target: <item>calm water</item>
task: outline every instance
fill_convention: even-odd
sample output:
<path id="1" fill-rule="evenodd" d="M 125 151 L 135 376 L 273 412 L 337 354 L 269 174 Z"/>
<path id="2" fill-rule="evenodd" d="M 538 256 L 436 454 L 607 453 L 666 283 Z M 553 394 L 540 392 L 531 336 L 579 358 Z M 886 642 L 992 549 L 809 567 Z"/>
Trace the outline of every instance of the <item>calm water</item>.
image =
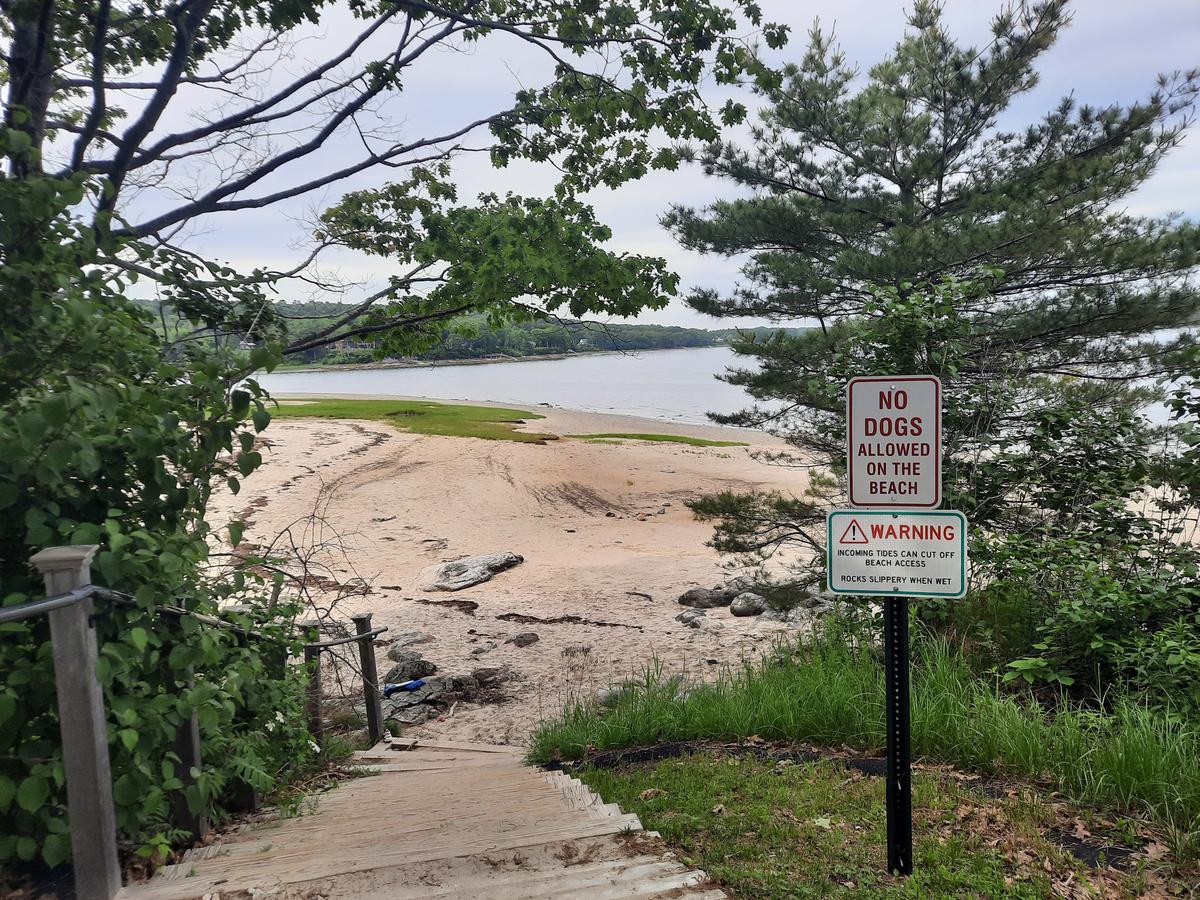
<path id="1" fill-rule="evenodd" d="M 728 348 L 699 348 L 693 349 L 650 351 L 627 355 L 606 354 L 555 360 L 535 360 L 507 363 L 391 369 L 338 369 L 301 373 L 279 373 L 259 376 L 260 383 L 274 394 L 386 394 L 469 401 L 490 401 L 528 405 L 543 403 L 570 409 L 630 415 L 693 424 L 708 424 L 707 412 L 729 413 L 748 407 L 752 401 L 742 389 L 719 381 L 716 376 L 730 367 L 752 367 L 755 360 L 736 357 Z M 1154 423 L 1165 423 L 1169 417 L 1165 407 L 1155 402 L 1143 410 Z"/>
<path id="2" fill-rule="evenodd" d="M 563 359 L 417 368 L 342 370 L 262 375 L 259 382 L 274 394 L 390 394 L 451 400 L 508 402 L 525 405 L 543 403 L 578 410 L 623 414 L 695 424 L 707 423 L 707 412 L 732 412 L 750 405 L 750 398 L 740 389 L 715 378 L 729 366 L 751 366 L 754 361 L 737 358 L 727 347 L 638 352 L 630 355 L 607 354 Z"/>

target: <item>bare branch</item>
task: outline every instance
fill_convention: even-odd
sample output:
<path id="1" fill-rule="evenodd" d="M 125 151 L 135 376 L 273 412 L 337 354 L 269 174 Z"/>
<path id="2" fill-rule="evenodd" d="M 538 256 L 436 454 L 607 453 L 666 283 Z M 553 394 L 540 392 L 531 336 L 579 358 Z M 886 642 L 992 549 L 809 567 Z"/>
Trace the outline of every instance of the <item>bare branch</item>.
<path id="1" fill-rule="evenodd" d="M 114 208 L 129 162 L 146 137 L 155 126 L 177 90 L 195 41 L 197 30 L 216 0 L 182 0 L 171 16 L 175 25 L 175 37 L 169 59 L 160 84 L 140 116 L 123 136 L 108 177 L 113 189 L 100 201 L 101 211 L 110 211 Z"/>
<path id="2" fill-rule="evenodd" d="M 72 155 L 72 169 L 79 170 L 82 166 L 87 149 L 97 132 L 106 110 L 106 98 L 103 78 L 105 59 L 105 43 L 109 21 L 111 0 L 99 0 L 96 16 L 91 53 L 92 60 L 91 79 L 93 90 L 93 102 L 82 130 L 75 143 Z"/>

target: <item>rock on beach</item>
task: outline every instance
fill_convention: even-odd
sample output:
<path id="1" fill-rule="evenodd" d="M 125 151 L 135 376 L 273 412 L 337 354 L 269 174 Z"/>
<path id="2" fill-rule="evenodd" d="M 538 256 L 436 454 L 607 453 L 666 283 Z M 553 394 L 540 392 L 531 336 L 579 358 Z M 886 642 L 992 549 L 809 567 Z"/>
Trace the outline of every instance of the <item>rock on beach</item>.
<path id="1" fill-rule="evenodd" d="M 730 612 L 733 616 L 746 617 L 759 615 L 765 611 L 767 607 L 766 599 L 761 595 L 753 592 L 747 591 L 736 596 L 730 604 Z"/>
<path id="2" fill-rule="evenodd" d="M 456 591 L 488 581 L 496 574 L 518 565 L 524 561 L 524 557 L 509 550 L 495 553 L 466 557 L 426 568 L 420 573 L 419 582 L 423 591 Z"/>
<path id="3" fill-rule="evenodd" d="M 691 588 L 683 593 L 678 599 L 678 604 L 698 609 L 708 609 L 729 606 L 738 595 L 751 590 L 754 586 L 753 580 L 745 576 L 740 576 L 727 583 L 710 588 L 697 587 Z"/>
<path id="4" fill-rule="evenodd" d="M 389 659 L 396 663 L 384 676 L 383 683 L 399 684 L 434 674 L 439 669 L 436 665 L 412 651 L 408 651 L 398 648 L 392 648 L 387 655 Z"/>

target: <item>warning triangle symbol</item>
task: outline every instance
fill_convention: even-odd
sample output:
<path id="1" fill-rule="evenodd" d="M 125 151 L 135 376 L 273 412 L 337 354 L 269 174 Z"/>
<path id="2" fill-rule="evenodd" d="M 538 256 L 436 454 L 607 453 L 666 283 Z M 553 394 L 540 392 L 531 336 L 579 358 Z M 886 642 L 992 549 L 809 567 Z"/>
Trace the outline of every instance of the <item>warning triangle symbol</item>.
<path id="1" fill-rule="evenodd" d="M 852 519 L 839 540 L 839 544 L 868 544 L 868 538 L 856 519 Z"/>

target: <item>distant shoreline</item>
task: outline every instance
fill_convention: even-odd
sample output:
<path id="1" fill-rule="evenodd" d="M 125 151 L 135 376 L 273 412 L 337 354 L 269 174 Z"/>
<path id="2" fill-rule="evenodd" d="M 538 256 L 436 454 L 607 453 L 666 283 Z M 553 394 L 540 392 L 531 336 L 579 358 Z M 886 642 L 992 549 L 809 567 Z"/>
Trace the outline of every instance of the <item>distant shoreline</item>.
<path id="1" fill-rule="evenodd" d="M 689 350 L 727 349 L 729 345 L 721 344 L 705 347 L 686 347 L 648 348 L 624 350 L 594 350 L 548 354 L 536 354 L 518 357 L 503 355 L 479 358 L 439 360 L 384 360 L 368 363 L 282 365 L 272 371 L 283 374 L 336 371 L 430 368 L 543 361 L 553 361 L 596 356 L 624 355 Z"/>

